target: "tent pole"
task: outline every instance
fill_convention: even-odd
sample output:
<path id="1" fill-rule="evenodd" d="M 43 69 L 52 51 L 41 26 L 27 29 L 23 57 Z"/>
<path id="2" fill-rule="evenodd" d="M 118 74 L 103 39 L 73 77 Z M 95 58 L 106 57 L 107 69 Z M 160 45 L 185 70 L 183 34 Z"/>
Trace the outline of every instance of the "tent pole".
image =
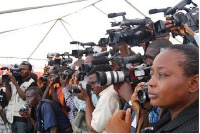
<path id="1" fill-rule="evenodd" d="M 145 17 L 147 17 L 147 16 L 134 6 L 127 0 L 123 0 L 132 7 L 141 14 Z"/>
<path id="2" fill-rule="evenodd" d="M 80 2 L 84 1 L 88 1 L 86 0 L 74 0 L 76 1 L 71 1 L 69 2 L 56 4 L 48 5 L 33 7 L 29 7 L 17 9 L 8 10 L 4 11 L 1 11 L 0 14 L 3 14 L 10 13 L 23 11 L 36 9 L 48 7 L 57 6 L 68 4 Z"/>
<path id="3" fill-rule="evenodd" d="M 30 58 L 33 54 L 38 48 L 47 36 L 50 32 L 57 22 L 59 20 L 56 20 L 56 21 L 53 25 L 49 30 L 47 33 L 37 46 L 28 58 L 29 60 Z"/>
<path id="4" fill-rule="evenodd" d="M 59 19 L 64 28 L 70 37 L 73 42 L 74 40 L 73 38 L 65 26 L 62 21 L 64 20 L 61 19 Z M 66 21 L 64 21 L 64 22 L 65 22 Z"/>

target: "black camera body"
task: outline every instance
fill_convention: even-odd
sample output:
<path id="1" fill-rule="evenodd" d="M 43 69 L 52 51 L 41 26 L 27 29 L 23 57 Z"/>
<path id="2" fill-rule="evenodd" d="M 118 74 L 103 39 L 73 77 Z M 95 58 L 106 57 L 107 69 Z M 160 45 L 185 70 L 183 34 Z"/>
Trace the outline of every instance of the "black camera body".
<path id="1" fill-rule="evenodd" d="M 3 108 L 4 103 L 5 99 L 4 101 L 5 97 L 4 99 L 3 89 L 1 89 L 0 94 L 0 106 L 2 106 Z"/>
<path id="2" fill-rule="evenodd" d="M 55 64 L 61 65 L 70 64 L 74 61 L 73 60 L 70 56 L 71 54 L 68 53 L 70 52 L 64 52 L 63 54 L 57 53 L 51 53 L 53 54 L 49 53 L 47 56 L 47 58 L 49 58 L 48 55 L 52 54 L 51 55 L 51 58 L 55 58 L 54 59 L 49 60 L 48 63 L 49 66 L 53 66 Z M 64 56 L 69 56 L 67 58 Z M 60 57 L 61 55 L 61 59 Z M 58 57 L 56 58 L 54 57 Z"/>
<path id="3" fill-rule="evenodd" d="M 79 73 L 74 76 L 79 80 L 77 81 L 83 81 L 85 76 L 86 76 L 86 73 L 82 72 Z"/>
<path id="4" fill-rule="evenodd" d="M 152 40 L 154 40 L 154 38 L 150 31 L 147 31 L 145 25 L 147 25 L 151 28 L 153 28 L 153 23 L 151 19 L 147 17 L 143 18 L 145 19 L 133 19 L 129 20 L 125 19 L 121 22 L 119 23 L 121 27 L 120 29 L 113 29 L 107 30 L 107 34 L 110 36 L 108 38 L 109 42 L 109 46 L 115 46 L 120 45 L 124 42 L 131 46 L 138 46 L 140 43 L 145 42 Z"/>
<path id="5" fill-rule="evenodd" d="M 50 73 L 45 73 L 44 75 L 40 77 L 40 80 L 44 82 L 46 82 L 48 80 L 49 74 Z"/>
<path id="6" fill-rule="evenodd" d="M 81 65 L 81 72 L 85 73 L 86 74 L 90 73 L 89 72 L 93 67 L 94 66 L 90 63 L 86 64 L 88 63 L 85 63 Z"/>
<path id="7" fill-rule="evenodd" d="M 90 48 L 85 48 L 85 50 L 72 50 L 72 56 L 76 57 L 76 58 L 81 55 L 85 54 L 86 56 L 93 53 L 93 48 L 89 47 Z"/>
<path id="8" fill-rule="evenodd" d="M 84 82 L 80 84 L 76 84 L 72 85 L 72 87 L 71 92 L 74 93 L 80 93 L 80 91 L 78 87 L 78 86 L 82 86 L 80 87 L 87 92 L 89 92 L 91 89 L 90 85 L 87 83 Z"/>
<path id="9" fill-rule="evenodd" d="M 180 26 L 180 27 L 184 25 L 186 22 L 190 29 L 192 29 L 194 31 L 200 30 L 199 29 L 199 8 L 193 8 L 192 10 L 188 10 L 188 12 L 186 14 L 182 12 L 178 12 L 174 14 L 172 15 L 174 16 L 171 16 L 170 20 L 172 20 L 175 26 Z"/>
<path id="10" fill-rule="evenodd" d="M 70 57 L 65 58 L 61 59 L 61 63 L 62 65 L 67 64 L 71 64 L 73 61 L 74 60 Z"/>
<path id="11" fill-rule="evenodd" d="M 153 29 L 155 38 L 160 37 L 162 37 L 168 35 L 170 33 L 166 28 L 165 23 L 164 25 L 164 21 L 160 20 L 156 21 L 154 24 L 154 28 Z"/>
<path id="12" fill-rule="evenodd" d="M 21 74 L 20 76 L 21 69 L 19 68 L 11 68 L 10 71 L 17 81 L 21 79 Z M 10 77 L 6 74 L 2 75 L 2 81 L 3 83 L 7 81 L 10 81 Z"/>
<path id="13" fill-rule="evenodd" d="M 150 102 L 150 98 L 148 96 L 148 87 L 147 83 L 140 88 L 142 89 L 138 91 L 138 99 L 140 103 Z"/>
<path id="14" fill-rule="evenodd" d="M 59 75 L 57 74 L 53 74 L 49 75 L 50 79 L 53 79 L 55 83 L 59 83 Z"/>
<path id="15" fill-rule="evenodd" d="M 98 46 L 105 46 L 109 43 L 108 38 L 101 38 L 98 43 Z"/>
<path id="16" fill-rule="evenodd" d="M 169 17 L 170 21 L 171 19 L 175 27 L 176 26 L 182 26 L 186 23 L 188 22 L 188 18 L 187 17 L 184 13 L 180 12 L 175 13 L 172 17 L 171 15 L 170 19 Z"/>
<path id="17" fill-rule="evenodd" d="M 64 71 L 59 75 L 64 79 L 67 78 L 65 77 L 71 78 L 74 73 L 74 71 L 70 69 L 68 69 Z"/>
<path id="18" fill-rule="evenodd" d="M 28 113 L 29 109 L 28 105 L 24 105 L 20 108 L 19 112 L 24 113 Z"/>

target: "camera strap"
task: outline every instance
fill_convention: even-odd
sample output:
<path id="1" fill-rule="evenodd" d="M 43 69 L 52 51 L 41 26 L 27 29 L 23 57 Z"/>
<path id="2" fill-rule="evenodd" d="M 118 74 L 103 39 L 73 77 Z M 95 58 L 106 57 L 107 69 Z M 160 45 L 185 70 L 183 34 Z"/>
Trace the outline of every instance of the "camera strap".
<path id="1" fill-rule="evenodd" d="M 185 36 L 187 40 L 191 42 L 197 47 L 199 47 L 195 40 L 193 36 L 192 36 L 186 32 L 185 28 L 184 27 Z"/>
<path id="2" fill-rule="evenodd" d="M 145 115 L 140 128 L 139 131 L 140 133 L 141 131 L 142 126 L 143 127 L 145 121 L 148 117 L 150 111 L 153 107 L 154 106 L 150 106 L 150 108 L 144 108 L 143 103 L 140 103 L 139 114 L 136 128 L 136 132 L 137 132 L 138 126 L 140 124 L 138 124 L 141 117 L 140 118 L 141 114 L 141 110 L 144 109 L 145 111 L 146 113 L 147 111 L 146 115 Z"/>

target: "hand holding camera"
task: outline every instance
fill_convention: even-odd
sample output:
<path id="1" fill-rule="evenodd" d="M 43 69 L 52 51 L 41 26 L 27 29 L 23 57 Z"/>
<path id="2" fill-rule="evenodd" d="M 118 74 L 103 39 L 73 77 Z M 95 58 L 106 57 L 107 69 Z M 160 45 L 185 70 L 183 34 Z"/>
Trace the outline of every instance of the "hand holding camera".
<path id="1" fill-rule="evenodd" d="M 72 94 L 73 92 L 75 96 L 76 95 L 78 99 L 80 99 L 86 101 L 88 99 L 89 99 L 90 96 L 86 90 L 85 91 L 81 85 L 72 85 Z"/>
<path id="2" fill-rule="evenodd" d="M 145 85 L 145 82 L 140 82 L 135 88 L 134 92 L 131 98 L 131 100 L 132 106 L 134 110 L 136 115 L 140 114 L 139 113 L 140 106 L 143 105 L 143 108 L 149 108 L 150 106 L 150 104 L 147 98 L 148 98 L 148 94 L 147 93 L 148 89 L 146 88 L 147 86 L 147 82 Z M 141 113 L 145 113 L 144 109 L 141 109 Z"/>
<path id="3" fill-rule="evenodd" d="M 21 107 L 19 111 L 19 113 L 22 117 L 26 117 L 27 118 L 28 117 L 30 113 L 29 112 L 30 110 L 28 106 L 29 105 L 25 105 Z"/>

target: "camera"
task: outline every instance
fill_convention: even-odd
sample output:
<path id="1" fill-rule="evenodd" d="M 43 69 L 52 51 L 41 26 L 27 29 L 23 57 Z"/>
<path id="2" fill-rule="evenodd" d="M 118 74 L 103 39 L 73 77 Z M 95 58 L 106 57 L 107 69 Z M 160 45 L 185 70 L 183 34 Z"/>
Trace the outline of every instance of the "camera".
<path id="1" fill-rule="evenodd" d="M 48 62 L 48 66 L 53 66 L 54 62 L 54 60 L 49 60 Z"/>
<path id="2" fill-rule="evenodd" d="M 63 58 L 61 61 L 61 63 L 62 65 L 67 64 L 71 64 L 73 61 L 74 60 L 70 57 L 66 58 Z"/>
<path id="3" fill-rule="evenodd" d="M 48 80 L 49 74 L 50 73 L 45 73 L 44 75 L 40 77 L 40 80 L 44 82 Z"/>
<path id="4" fill-rule="evenodd" d="M 49 53 L 47 56 L 47 58 L 52 58 L 48 60 L 48 65 L 53 66 L 53 64 L 63 65 L 67 64 L 71 64 L 73 61 L 73 59 L 69 56 L 72 55 L 68 53 L 70 52 L 64 52 L 63 54 L 57 53 Z M 67 58 L 65 57 L 68 56 Z M 61 55 L 61 59 L 60 57 Z"/>
<path id="5" fill-rule="evenodd" d="M 125 81 L 129 83 L 129 82 L 134 81 L 138 83 L 142 81 L 140 80 L 146 81 L 150 79 L 150 68 L 152 67 L 141 67 L 137 68 L 125 69 L 122 71 L 114 71 L 100 72 L 96 72 L 97 81 L 98 85 L 102 86 L 106 85 L 110 85 L 111 84 L 123 82 Z"/>
<path id="6" fill-rule="evenodd" d="M 148 96 L 148 83 L 144 83 L 146 84 L 141 87 L 141 90 L 138 91 L 138 99 L 140 103 L 150 102 L 150 98 Z"/>
<path id="7" fill-rule="evenodd" d="M 10 71 L 17 81 L 20 80 L 21 76 L 20 74 L 21 70 L 21 69 L 17 67 L 18 68 L 11 68 Z M 10 81 L 10 77 L 6 74 L 3 74 L 2 77 L 2 81 L 3 83 L 7 81 Z M 6 70 L 7 69 L 8 71 L 8 68 L 4 67 L 6 68 L 1 68 L 1 70 Z"/>
<path id="8" fill-rule="evenodd" d="M 192 0 L 183 0 L 178 3 L 178 4 L 173 7 L 169 7 L 161 9 L 153 9 L 149 10 L 149 14 L 153 14 L 161 12 L 164 12 L 164 15 L 170 15 L 172 16 L 168 19 L 172 20 L 175 26 L 183 26 L 183 24 L 187 23 L 187 24 L 190 28 L 191 29 L 194 31 L 200 30 L 199 29 L 199 22 L 197 21 L 199 17 L 199 8 L 197 6 L 199 5 L 195 4 Z M 185 10 L 186 12 L 186 14 L 182 13 L 183 12 L 176 12 L 178 8 L 179 11 L 181 10 Z M 188 5 L 192 3 L 193 5 L 193 7 L 187 8 L 186 5 Z"/>
<path id="9" fill-rule="evenodd" d="M 82 64 L 81 67 L 81 72 L 84 73 L 88 74 L 91 69 L 92 69 L 93 65 L 90 63 L 88 64 L 84 63 L 86 64 Z"/>
<path id="10" fill-rule="evenodd" d="M 19 112 L 23 113 L 27 113 L 29 109 L 28 105 L 26 104 L 24 105 L 20 108 Z"/>
<path id="11" fill-rule="evenodd" d="M 169 19 L 173 21 L 174 26 L 182 26 L 189 21 L 188 20 L 188 19 L 186 15 L 182 12 L 178 12 L 176 13 L 172 16 L 169 18 Z"/>
<path id="12" fill-rule="evenodd" d="M 9 76 L 5 74 L 6 75 L 2 75 L 2 83 L 7 82 L 5 81 L 10 81 L 10 77 Z"/>
<path id="13" fill-rule="evenodd" d="M 68 69 L 64 71 L 59 75 L 64 79 L 67 78 L 65 77 L 71 78 L 74 73 L 74 71 L 68 68 Z"/>
<path id="14" fill-rule="evenodd" d="M 49 75 L 50 79 L 52 79 L 55 83 L 59 83 L 59 75 L 55 73 L 56 74 L 53 74 Z"/>
<path id="15" fill-rule="evenodd" d="M 100 38 L 99 43 L 98 41 L 98 46 L 105 46 L 109 43 L 108 38 Z"/>
<path id="16" fill-rule="evenodd" d="M 122 57 L 122 63 L 125 65 L 129 63 L 139 63 L 139 64 L 143 63 L 143 59 L 140 53 L 137 54 L 132 56 L 124 57 Z"/>
<path id="17" fill-rule="evenodd" d="M 90 47 L 95 46 L 97 45 L 93 42 L 90 42 L 84 43 L 77 41 L 73 41 L 69 43 L 72 44 L 76 44 L 80 45 L 84 47 L 85 46 L 92 46 Z"/>
<path id="18" fill-rule="evenodd" d="M 4 99 L 3 89 L 1 89 L 0 94 L 0 106 L 4 107 L 3 106 L 4 102 L 5 97 Z"/>
<path id="19" fill-rule="evenodd" d="M 157 39 L 157 37 L 162 37 L 168 35 L 170 33 L 166 28 L 165 23 L 164 25 L 164 21 L 160 20 L 159 20 L 155 22 L 154 25 L 154 30 L 153 28 L 154 35 Z"/>
<path id="20" fill-rule="evenodd" d="M 109 71 L 105 72 L 96 72 L 98 86 L 99 85 L 101 86 L 108 85 L 116 83 L 124 82 L 126 80 L 124 79 L 129 79 L 129 72 L 125 71 L 127 72 L 119 71 Z"/>
<path id="21" fill-rule="evenodd" d="M 93 48 L 85 48 L 85 50 L 72 50 L 72 56 L 77 57 L 81 55 L 85 54 L 86 56 L 93 53 Z"/>
<path id="22" fill-rule="evenodd" d="M 79 81 L 83 81 L 86 74 L 87 73 L 81 72 L 75 75 L 75 76 L 78 80 Z"/>
<path id="23" fill-rule="evenodd" d="M 116 17 L 118 16 L 122 16 L 124 20 L 119 23 L 117 23 L 120 27 L 120 29 L 111 29 L 107 30 L 107 34 L 110 36 L 108 38 L 109 42 L 109 46 L 117 46 L 123 44 L 121 43 L 125 43 L 131 46 L 138 46 L 140 43 L 149 41 L 154 40 L 154 36 L 152 35 L 150 31 L 146 30 L 145 24 L 146 25 L 153 29 L 153 22 L 150 18 L 146 17 L 143 19 L 131 19 L 129 20 L 125 18 L 126 13 L 124 12 L 120 13 L 112 13 L 107 16 L 110 18 Z M 116 24 L 114 25 L 115 27 L 116 25 Z M 112 25 L 113 26 L 113 22 Z"/>
<path id="24" fill-rule="evenodd" d="M 72 87 L 71 92 L 74 93 L 80 93 L 80 91 L 78 87 L 79 86 L 84 90 L 87 92 L 89 92 L 91 89 L 90 85 L 88 83 L 84 82 L 80 83 L 82 84 L 76 84 L 72 85 Z"/>

